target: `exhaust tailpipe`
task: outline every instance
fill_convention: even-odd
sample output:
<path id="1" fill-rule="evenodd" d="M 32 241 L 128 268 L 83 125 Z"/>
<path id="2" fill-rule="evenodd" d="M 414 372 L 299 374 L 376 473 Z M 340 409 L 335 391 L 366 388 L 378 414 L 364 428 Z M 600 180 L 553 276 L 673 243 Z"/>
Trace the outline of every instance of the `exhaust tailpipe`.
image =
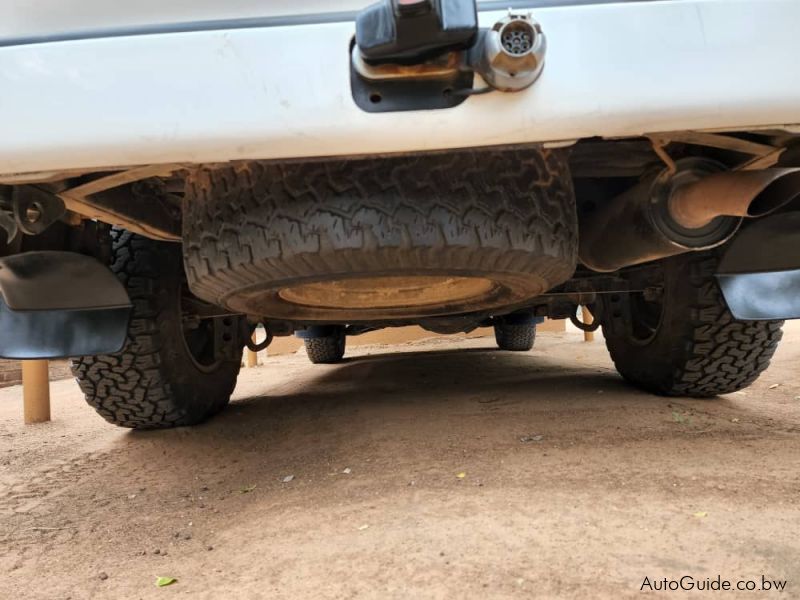
<path id="1" fill-rule="evenodd" d="M 594 271 L 606 272 L 686 252 L 710 249 L 726 242 L 736 233 L 743 219 L 764 216 L 782 207 L 800 195 L 800 169 L 777 168 L 752 171 L 723 172 L 724 166 L 706 159 L 690 158 L 677 161 L 677 171 L 673 173 L 667 170 L 648 177 L 632 188 L 606 204 L 580 215 L 580 261 Z"/>
<path id="2" fill-rule="evenodd" d="M 676 189 L 669 200 L 670 213 L 677 223 L 687 228 L 696 228 L 703 227 L 719 216 L 756 217 L 764 216 L 776 210 L 800 194 L 800 173 L 798 169 L 786 168 L 776 168 L 757 171 L 745 171 L 721 173 L 711 175 L 691 185 Z"/>

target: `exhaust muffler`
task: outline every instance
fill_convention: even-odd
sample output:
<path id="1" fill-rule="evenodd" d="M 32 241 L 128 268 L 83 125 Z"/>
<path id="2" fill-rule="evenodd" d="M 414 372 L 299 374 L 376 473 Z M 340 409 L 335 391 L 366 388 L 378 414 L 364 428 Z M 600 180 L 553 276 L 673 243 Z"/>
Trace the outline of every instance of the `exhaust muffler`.
<path id="1" fill-rule="evenodd" d="M 800 195 L 800 169 L 776 168 L 753 171 L 723 172 L 724 167 L 715 161 L 699 158 L 690 158 L 676 161 L 676 171 L 664 170 L 648 177 L 612 201 L 580 214 L 580 261 L 591 270 L 606 272 L 686 252 L 706 250 L 723 244 L 735 234 L 744 218 L 765 216 L 785 205 Z"/>

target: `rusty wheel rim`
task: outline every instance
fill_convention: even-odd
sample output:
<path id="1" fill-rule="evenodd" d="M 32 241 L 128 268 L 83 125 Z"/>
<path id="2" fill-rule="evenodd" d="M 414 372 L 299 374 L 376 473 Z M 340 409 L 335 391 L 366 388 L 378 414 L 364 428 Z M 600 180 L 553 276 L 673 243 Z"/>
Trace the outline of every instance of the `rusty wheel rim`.
<path id="1" fill-rule="evenodd" d="M 315 282 L 282 289 L 278 292 L 279 297 L 285 301 L 299 306 L 342 309 L 421 308 L 479 300 L 495 293 L 497 286 L 492 280 L 480 277 L 422 275 L 420 276 L 386 276 Z"/>

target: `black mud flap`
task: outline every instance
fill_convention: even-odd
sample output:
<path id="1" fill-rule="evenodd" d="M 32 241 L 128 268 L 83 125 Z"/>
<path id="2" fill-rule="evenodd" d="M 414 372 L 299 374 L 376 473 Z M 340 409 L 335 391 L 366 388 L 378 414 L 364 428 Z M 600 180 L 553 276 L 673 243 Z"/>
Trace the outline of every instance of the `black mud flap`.
<path id="1" fill-rule="evenodd" d="M 109 269 L 94 258 L 70 252 L 40 251 L 18 254 L 0 259 L 0 357 L 18 359 L 56 358 L 116 352 L 121 349 L 125 341 L 132 306 L 124 287 Z"/>
<path id="2" fill-rule="evenodd" d="M 742 230 L 733 240 L 719 264 L 717 278 L 728 307 L 735 318 L 741 320 L 775 320 L 800 318 L 800 211 L 776 214 L 759 220 Z"/>

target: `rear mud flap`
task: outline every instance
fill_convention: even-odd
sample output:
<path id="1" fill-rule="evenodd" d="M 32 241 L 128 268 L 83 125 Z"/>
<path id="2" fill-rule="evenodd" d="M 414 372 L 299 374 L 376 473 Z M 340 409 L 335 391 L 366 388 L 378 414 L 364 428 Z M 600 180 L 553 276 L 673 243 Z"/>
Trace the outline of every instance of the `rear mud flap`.
<path id="1" fill-rule="evenodd" d="M 93 258 L 75 253 L 43 251 L 19 254 L 0 259 L 0 357 L 16 359 L 31 359 L 54 358 L 117 352 L 121 349 L 125 341 L 132 306 L 124 287 L 108 268 Z"/>
<path id="2" fill-rule="evenodd" d="M 735 318 L 741 320 L 775 320 L 800 318 L 800 212 L 779 213 L 759 220 L 742 230 L 733 240 L 719 264 L 717 279 L 728 307 Z"/>

